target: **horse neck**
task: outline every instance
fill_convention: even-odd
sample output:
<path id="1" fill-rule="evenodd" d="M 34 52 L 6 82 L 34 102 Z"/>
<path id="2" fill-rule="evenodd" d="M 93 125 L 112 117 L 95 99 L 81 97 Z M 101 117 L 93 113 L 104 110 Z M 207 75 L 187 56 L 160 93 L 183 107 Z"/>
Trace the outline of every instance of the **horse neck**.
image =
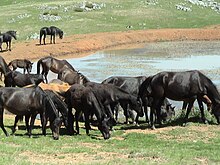
<path id="1" fill-rule="evenodd" d="M 14 38 L 15 40 L 16 38 L 16 34 L 12 33 L 14 32 L 8 31 L 10 32 L 5 32 Z"/>

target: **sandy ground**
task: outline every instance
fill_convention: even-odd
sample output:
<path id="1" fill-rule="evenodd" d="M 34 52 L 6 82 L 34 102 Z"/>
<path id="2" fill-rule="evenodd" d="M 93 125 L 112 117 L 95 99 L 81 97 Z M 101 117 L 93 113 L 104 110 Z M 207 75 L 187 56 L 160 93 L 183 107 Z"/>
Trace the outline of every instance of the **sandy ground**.
<path id="1" fill-rule="evenodd" d="M 187 41 L 191 40 L 196 41 L 207 40 L 211 41 L 220 39 L 220 26 L 214 26 L 201 29 L 168 29 L 146 30 L 134 31 L 112 32 L 106 33 L 84 34 L 80 34 L 69 36 L 65 36 L 62 40 L 57 38 L 56 40 L 56 44 L 49 44 L 49 36 L 46 41 L 48 44 L 44 45 L 39 45 L 39 40 L 25 41 L 14 40 L 12 44 L 12 51 L 6 51 L 0 52 L 0 55 L 8 62 L 14 59 L 19 58 L 26 58 L 35 61 L 45 56 L 50 55 L 60 59 L 80 57 L 87 55 L 100 50 L 107 49 L 111 49 L 129 47 L 135 47 L 138 45 L 151 42 L 170 41 Z M 7 47 L 3 44 L 3 50 Z"/>

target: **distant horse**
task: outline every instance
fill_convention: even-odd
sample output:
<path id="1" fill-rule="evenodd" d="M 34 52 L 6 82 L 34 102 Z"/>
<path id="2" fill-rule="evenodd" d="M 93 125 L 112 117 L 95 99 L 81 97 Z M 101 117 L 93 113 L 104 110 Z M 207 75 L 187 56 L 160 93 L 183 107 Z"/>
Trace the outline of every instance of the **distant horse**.
<path id="1" fill-rule="evenodd" d="M 85 119 L 85 124 L 87 136 L 89 134 L 90 124 L 89 125 L 90 120 L 89 119 L 92 114 L 95 114 L 97 118 L 98 124 L 98 128 L 102 134 L 104 138 L 105 139 L 109 139 L 110 135 L 109 131 L 113 124 L 111 119 L 107 117 L 103 108 L 104 107 L 99 104 L 99 102 L 91 89 L 91 88 L 78 84 L 75 84 L 71 86 L 71 87 L 66 93 L 66 102 L 68 106 L 69 110 L 69 123 L 70 127 L 74 132 L 73 125 L 73 120 L 72 107 L 76 110 L 75 114 L 76 128 L 77 134 L 79 134 L 79 126 L 78 122 L 80 114 L 80 113 L 84 113 Z"/>
<path id="2" fill-rule="evenodd" d="M 1 71 L 0 79 L 2 82 L 2 75 L 3 73 L 5 77 L 6 74 L 7 73 L 11 71 L 9 67 L 8 67 L 6 62 L 5 62 L 4 58 L 0 56 L 0 73 Z"/>
<path id="3" fill-rule="evenodd" d="M 35 118 L 32 117 L 36 115 L 34 114 L 40 113 L 42 116 L 42 126 L 43 134 L 46 135 L 46 119 L 49 118 L 50 122 L 50 127 L 52 131 L 53 137 L 55 140 L 59 139 L 59 131 L 61 124 L 62 121 L 58 114 L 58 112 L 53 102 L 49 96 L 39 87 L 33 88 L 28 88 L 6 87 L 2 87 L 0 90 L 0 126 L 7 137 L 9 135 L 5 129 L 4 127 L 3 120 L 4 108 L 5 108 L 10 112 L 16 115 L 32 115 L 31 120 L 30 127 L 28 127 L 28 135 L 31 136 L 31 132 L 33 127 Z"/>
<path id="4" fill-rule="evenodd" d="M 1 35 L 3 39 L 3 42 L 5 42 L 7 46 L 6 49 L 7 51 L 8 49 L 8 47 L 10 52 L 11 50 L 11 42 L 13 37 L 16 41 L 17 40 L 16 35 L 16 31 L 7 31 L 6 33 L 2 33 Z"/>
<path id="5" fill-rule="evenodd" d="M 45 41 L 46 35 L 50 35 L 51 36 L 50 41 L 51 45 L 52 43 L 52 39 L 54 44 L 55 44 L 55 36 L 58 35 L 59 35 L 59 38 L 62 39 L 63 37 L 63 31 L 60 29 L 54 26 L 49 26 L 51 27 L 44 27 L 40 29 L 40 44 L 41 46 L 41 41 L 43 36 L 44 45 L 46 44 Z"/>
<path id="6" fill-rule="evenodd" d="M 26 59 L 16 59 L 14 60 L 10 62 L 9 61 L 8 67 L 12 66 L 11 67 L 14 69 L 12 70 L 16 70 L 18 68 L 23 68 L 23 73 L 25 74 L 26 69 L 28 74 L 31 72 L 33 63 L 30 61 Z"/>
<path id="7" fill-rule="evenodd" d="M 68 108 L 67 106 L 61 98 L 56 94 L 53 91 L 49 90 L 44 90 L 46 93 L 52 100 L 56 108 L 61 114 L 62 115 L 61 117 L 63 121 L 66 128 L 68 128 Z M 14 134 L 16 130 L 16 128 L 18 121 L 23 119 L 23 116 L 16 115 L 18 116 L 15 117 L 14 128 L 12 130 L 12 134 Z M 30 117 L 36 118 L 36 115 L 38 114 L 34 114 L 34 116 L 32 116 L 30 114 L 28 115 L 25 116 L 26 127 L 28 131 L 29 127 L 29 121 Z M 42 119 L 42 116 L 41 117 Z"/>
<path id="8" fill-rule="evenodd" d="M 184 101 L 188 103 L 187 112 L 185 118 L 185 125 L 188 119 L 188 116 L 194 103 L 195 99 L 197 99 L 201 113 L 202 119 L 205 124 L 207 121 L 204 114 L 204 109 L 202 104 L 203 100 L 209 98 L 212 103 L 212 111 L 216 118 L 218 123 L 220 123 L 220 95 L 216 87 L 210 79 L 200 72 L 196 70 L 192 71 L 178 72 L 161 72 L 157 74 L 146 79 L 142 84 L 139 91 L 139 96 L 148 98 L 150 97 L 154 98 L 151 104 L 153 111 L 155 109 L 159 122 L 161 117 L 159 116 L 162 101 L 167 97 L 167 98 L 178 101 Z M 151 125 L 152 129 L 155 129 L 153 116 L 151 116 Z"/>
<path id="9" fill-rule="evenodd" d="M 67 83 L 70 85 L 77 84 L 84 84 L 88 82 L 90 82 L 90 80 L 85 76 L 81 73 L 76 71 L 74 71 L 68 68 L 66 68 L 62 70 L 58 73 L 58 79 Z"/>
<path id="10" fill-rule="evenodd" d="M 5 76 L 4 83 L 6 87 L 16 87 L 14 86 L 22 87 L 32 84 L 34 84 L 36 87 L 39 83 L 44 82 L 43 77 L 41 74 L 23 74 L 17 71 L 12 71 L 8 72 Z"/>
<path id="11" fill-rule="evenodd" d="M 46 83 L 48 83 L 47 76 L 47 75 L 50 69 L 53 72 L 58 74 L 60 71 L 61 70 L 65 68 L 69 68 L 73 70 L 75 70 L 72 65 L 65 60 L 61 60 L 54 58 L 50 56 L 47 57 L 41 58 L 42 59 L 38 60 L 37 65 L 37 74 L 40 74 L 40 66 L 42 66 L 42 70 L 41 74 L 45 77 Z"/>

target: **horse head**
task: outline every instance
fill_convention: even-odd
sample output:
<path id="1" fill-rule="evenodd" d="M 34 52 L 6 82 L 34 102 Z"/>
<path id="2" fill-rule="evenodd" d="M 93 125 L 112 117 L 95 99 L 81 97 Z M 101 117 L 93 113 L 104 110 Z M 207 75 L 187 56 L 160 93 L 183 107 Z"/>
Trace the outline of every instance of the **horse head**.
<path id="1" fill-rule="evenodd" d="M 63 34 L 64 34 L 62 30 L 60 30 L 59 33 L 59 38 L 62 39 L 63 38 Z"/>
<path id="2" fill-rule="evenodd" d="M 15 40 L 17 40 L 16 36 L 16 32 L 18 31 L 11 31 L 13 30 L 5 32 L 12 36 Z"/>

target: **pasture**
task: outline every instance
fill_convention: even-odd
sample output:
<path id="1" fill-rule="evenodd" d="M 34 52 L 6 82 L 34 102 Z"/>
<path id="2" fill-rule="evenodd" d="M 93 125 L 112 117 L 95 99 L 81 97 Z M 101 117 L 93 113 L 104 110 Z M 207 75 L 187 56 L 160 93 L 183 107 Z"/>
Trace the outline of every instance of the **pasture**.
<path id="1" fill-rule="evenodd" d="M 14 136 L 5 137 L 4 132 L 0 132 L 1 141 L 0 154 L 1 154 L 0 161 L 1 164 L 79 164 L 170 164 L 219 164 L 220 162 L 219 150 L 220 138 L 220 128 L 211 120 L 211 116 L 207 114 L 211 121 L 210 125 L 207 125 L 199 123 L 199 116 L 196 110 L 195 113 L 190 119 L 188 126 L 184 127 L 180 126 L 182 118 L 180 114 L 173 121 L 166 124 L 162 127 L 153 131 L 144 123 L 137 127 L 133 125 L 126 125 L 120 124 L 116 126 L 111 138 L 105 141 L 96 127 L 90 133 L 90 137 L 85 134 L 84 124 L 81 123 L 80 131 L 81 135 L 73 136 L 65 135 L 66 131 L 62 128 L 61 131 L 62 135 L 58 141 L 54 141 L 51 137 L 52 136 L 49 127 L 47 130 L 47 136 L 45 137 L 41 135 L 41 131 L 38 120 L 36 126 L 33 132 L 33 138 L 29 138 L 25 133 L 24 128 L 24 123 L 19 123 L 19 129 Z M 6 117 L 5 122 L 6 129 L 9 131 L 13 123 L 12 116 Z"/>
<path id="2" fill-rule="evenodd" d="M 6 137 L 1 129 L 0 132 L 0 164 L 14 164 L 18 165 L 33 164 L 170 164 L 220 164 L 220 129 L 215 120 L 207 113 L 210 123 L 206 125 L 201 123 L 199 117 L 198 111 L 190 117 L 190 121 L 186 127 L 181 127 L 183 115 L 179 114 L 170 122 L 166 123 L 162 127 L 155 130 L 151 130 L 147 123 L 143 123 L 139 126 L 119 124 L 113 128 L 116 130 L 112 132 L 110 140 L 104 140 L 99 130 L 95 126 L 90 132 L 90 136 L 86 135 L 83 123 L 80 123 L 80 135 L 69 136 L 64 128 L 61 129 L 61 135 L 58 141 L 53 140 L 51 132 L 47 127 L 47 137 L 42 136 L 38 120 L 33 133 L 33 137 L 29 138 L 26 134 L 24 123 L 19 123 L 19 129 L 14 136 Z M 62 29 L 65 33 L 64 35 L 84 34 L 102 32 L 154 29 L 173 28 L 200 28 L 220 25 L 219 12 L 214 10 L 209 7 L 204 7 L 192 4 L 183 0 L 151 0 L 122 0 L 118 1 L 112 0 L 98 0 L 92 1 L 99 5 L 100 8 L 89 11 L 83 11 L 79 6 L 83 5 L 83 0 L 65 0 L 61 1 L 39 0 L 4 0 L 0 5 L 0 31 L 14 30 L 18 30 L 18 40 L 15 42 L 23 42 L 24 40 L 37 39 L 41 27 L 54 25 Z M 14 120 L 14 116 L 8 115 L 4 115 L 4 122 L 6 129 L 10 134 Z M 188 7 L 192 10 L 188 11 L 177 10 L 176 5 L 184 3 Z M 215 1 L 220 3 L 220 0 Z"/>
<path id="3" fill-rule="evenodd" d="M 122 0 L 118 1 L 110 0 L 100 0 L 90 1 L 97 5 L 96 9 L 87 11 L 82 11 L 81 7 L 86 5 L 83 0 L 74 0 L 76 1 L 66 0 L 60 1 L 56 0 L 52 1 L 46 0 L 42 2 L 41 0 L 7 0 L 0 3 L 0 23 L 1 27 L 0 31 L 4 32 L 8 30 L 18 30 L 18 40 L 24 40 L 38 37 L 39 31 L 41 27 L 54 25 L 62 29 L 66 33 L 63 35 L 82 34 L 100 32 L 120 31 L 153 29 L 172 28 L 198 28 L 216 25 L 220 24 L 219 11 L 214 10 L 209 7 L 204 7 L 199 5 L 195 5 L 185 0 L 169 0 L 169 2 L 164 0 Z M 189 7 L 192 11 L 177 10 L 177 5 L 181 5 L 185 7 Z M 216 2 L 220 2 L 219 0 L 215 0 Z"/>

